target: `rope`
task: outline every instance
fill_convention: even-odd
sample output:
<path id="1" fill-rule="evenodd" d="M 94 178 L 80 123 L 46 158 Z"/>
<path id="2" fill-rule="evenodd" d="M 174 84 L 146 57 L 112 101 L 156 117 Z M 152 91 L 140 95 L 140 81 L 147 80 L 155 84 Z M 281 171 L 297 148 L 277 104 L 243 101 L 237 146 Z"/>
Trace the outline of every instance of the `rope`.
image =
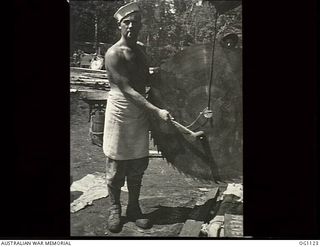
<path id="1" fill-rule="evenodd" d="M 215 47 L 217 32 L 217 22 L 219 15 L 218 11 L 215 8 L 215 13 L 214 32 L 213 43 L 212 48 L 210 72 L 209 86 L 208 91 L 209 91 L 208 98 L 208 103 L 206 108 L 201 112 L 199 114 L 193 122 L 186 126 L 188 128 L 192 127 L 200 118 L 204 113 L 204 112 L 206 109 L 210 110 L 211 102 L 211 91 L 212 85 L 213 71 L 214 59 L 215 51 Z M 207 120 L 195 129 L 198 129 L 203 126 L 208 122 L 208 118 L 205 119 Z M 211 126 L 213 126 L 212 119 L 211 117 L 210 122 Z M 193 9 L 193 4 L 192 7 Z M 192 13 L 192 10 L 191 11 Z"/>
<path id="2" fill-rule="evenodd" d="M 211 93 L 213 74 L 214 57 L 215 53 L 215 47 L 217 32 L 217 22 L 219 15 L 216 9 L 215 14 L 214 31 L 214 35 L 212 49 L 211 59 L 210 74 L 209 85 L 208 92 L 209 90 L 208 97 L 208 101 L 207 108 L 204 108 L 210 110 L 211 102 Z M 204 111 L 203 111 L 201 112 L 200 112 L 196 119 L 190 124 L 186 127 L 190 128 L 192 126 L 200 119 L 201 115 L 203 115 Z M 208 118 L 206 118 L 206 121 L 199 126 L 197 128 L 204 126 L 208 121 Z M 213 127 L 212 118 L 209 119 L 211 120 L 210 123 Z"/>
<path id="3" fill-rule="evenodd" d="M 192 127 L 200 118 L 201 116 L 205 114 L 205 112 L 208 108 L 207 107 L 205 108 L 201 111 L 193 122 L 186 126 L 188 128 Z M 203 126 L 202 124 L 201 126 Z"/>
<path id="4" fill-rule="evenodd" d="M 203 112 L 200 112 L 196 118 L 193 122 L 186 126 L 188 128 L 192 127 L 199 119 L 203 114 Z"/>
<path id="5" fill-rule="evenodd" d="M 210 109 L 211 103 L 211 89 L 212 85 L 213 71 L 214 60 L 215 48 L 216 37 L 217 25 L 218 15 L 219 17 L 217 10 L 215 13 L 214 34 L 214 36 L 212 50 L 211 61 L 210 72 L 209 89 L 208 102 L 208 106 L 207 104 L 208 109 Z"/>

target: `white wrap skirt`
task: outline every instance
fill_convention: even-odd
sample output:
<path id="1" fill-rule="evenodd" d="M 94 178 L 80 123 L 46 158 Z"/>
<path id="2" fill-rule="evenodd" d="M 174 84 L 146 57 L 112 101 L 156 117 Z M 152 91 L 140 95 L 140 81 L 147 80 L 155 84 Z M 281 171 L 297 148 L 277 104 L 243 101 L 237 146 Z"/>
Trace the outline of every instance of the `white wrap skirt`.
<path id="1" fill-rule="evenodd" d="M 105 155 L 110 158 L 116 160 L 127 160 L 143 158 L 149 156 L 149 123 L 147 113 L 142 109 L 136 105 L 129 99 L 125 97 L 121 91 L 115 90 L 111 90 L 109 93 L 106 109 L 105 116 L 103 143 L 103 150 Z"/>

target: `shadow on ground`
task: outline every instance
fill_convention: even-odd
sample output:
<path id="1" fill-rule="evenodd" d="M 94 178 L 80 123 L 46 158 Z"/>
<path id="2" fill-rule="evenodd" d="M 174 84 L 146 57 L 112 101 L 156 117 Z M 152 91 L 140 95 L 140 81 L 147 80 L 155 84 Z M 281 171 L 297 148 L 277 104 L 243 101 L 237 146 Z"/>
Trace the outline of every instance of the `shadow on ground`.
<path id="1" fill-rule="evenodd" d="M 150 213 L 144 215 L 155 225 L 164 225 L 180 223 L 184 223 L 186 220 L 192 209 L 191 208 L 181 207 L 172 207 L 158 206 L 156 210 Z"/>

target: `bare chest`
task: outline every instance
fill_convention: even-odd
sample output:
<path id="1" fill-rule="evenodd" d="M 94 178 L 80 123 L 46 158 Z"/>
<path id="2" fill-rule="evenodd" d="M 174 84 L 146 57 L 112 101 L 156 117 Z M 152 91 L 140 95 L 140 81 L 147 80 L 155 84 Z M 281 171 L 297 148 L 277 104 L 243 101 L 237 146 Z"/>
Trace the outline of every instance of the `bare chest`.
<path id="1" fill-rule="evenodd" d="M 138 76 L 139 78 L 144 77 L 142 78 L 146 77 L 146 73 L 148 73 L 148 68 L 146 55 L 141 51 L 137 49 L 135 50 L 129 50 L 124 52 L 125 60 L 126 60 L 127 68 L 132 74 L 132 76 Z"/>

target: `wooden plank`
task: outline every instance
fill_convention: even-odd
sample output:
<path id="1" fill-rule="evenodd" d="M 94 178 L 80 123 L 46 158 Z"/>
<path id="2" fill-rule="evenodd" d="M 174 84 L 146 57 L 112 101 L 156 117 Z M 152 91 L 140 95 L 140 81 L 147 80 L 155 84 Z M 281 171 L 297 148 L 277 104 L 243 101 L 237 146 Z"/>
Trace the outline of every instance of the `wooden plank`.
<path id="1" fill-rule="evenodd" d="M 93 73 L 104 74 L 107 72 L 104 70 L 96 70 L 87 68 L 75 67 L 70 67 L 70 72 L 79 73 L 87 72 L 88 73 Z"/>
<path id="2" fill-rule="evenodd" d="M 89 79 L 77 79 L 71 78 L 70 84 L 91 84 L 104 85 L 108 85 L 108 86 L 110 85 L 108 80 L 103 80 L 99 79 L 101 80 Z"/>
<path id="3" fill-rule="evenodd" d="M 200 233 L 201 227 L 204 222 L 202 221 L 198 221 L 189 219 L 189 220 L 186 221 L 179 235 L 179 237 L 198 237 Z"/>
<path id="4" fill-rule="evenodd" d="M 77 73 L 84 73 L 82 72 L 93 73 L 107 75 L 106 72 L 106 70 L 98 70 L 86 68 L 78 67 L 70 67 L 70 72 Z M 156 69 L 157 71 L 157 68 L 155 67 L 149 67 L 149 73 L 152 74 L 153 74 Z"/>
<path id="5" fill-rule="evenodd" d="M 75 79 L 75 81 L 72 77 L 70 83 L 71 84 L 90 84 L 88 85 L 92 84 L 105 85 L 109 85 L 109 81 L 105 80 L 105 81 L 98 80 L 86 79 Z"/>
<path id="6" fill-rule="evenodd" d="M 95 79 L 108 80 L 108 77 L 105 75 L 101 74 L 85 73 L 70 73 L 70 77 L 72 78 L 87 79 Z"/>
<path id="7" fill-rule="evenodd" d="M 243 215 L 237 215 L 229 214 L 225 214 L 224 219 L 224 236 L 227 237 L 243 237 Z"/>
<path id="8" fill-rule="evenodd" d="M 196 205 L 193 209 L 189 215 L 187 220 L 184 225 L 179 235 L 181 237 L 198 237 L 200 233 L 201 227 L 207 219 L 209 215 L 210 210 L 212 210 L 216 205 L 216 199 L 219 193 L 219 187 L 215 187 L 209 191 L 205 194 L 205 200 L 206 200 L 204 204 L 200 206 Z"/>

